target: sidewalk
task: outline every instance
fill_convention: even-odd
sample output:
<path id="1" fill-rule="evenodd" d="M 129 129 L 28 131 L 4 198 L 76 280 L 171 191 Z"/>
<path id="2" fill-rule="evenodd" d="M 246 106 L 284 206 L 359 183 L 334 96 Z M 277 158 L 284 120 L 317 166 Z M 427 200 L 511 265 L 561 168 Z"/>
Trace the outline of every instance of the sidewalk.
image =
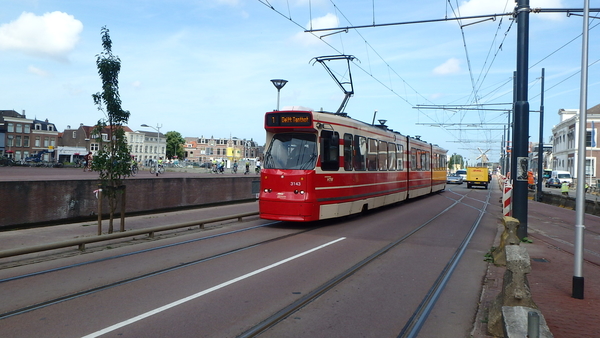
<path id="1" fill-rule="evenodd" d="M 543 315 L 554 337 L 567 338 L 596 337 L 600 336 L 600 217 L 589 215 L 585 216 L 584 257 L 583 275 L 584 279 L 584 299 L 572 298 L 572 281 L 574 269 L 574 237 L 575 211 L 531 201 L 528 205 L 528 237 L 534 242 L 529 244 L 520 244 L 526 247 L 531 259 L 531 273 L 527 275 L 533 299 Z M 487 310 L 502 287 L 502 281 L 505 269 L 490 264 L 484 281 L 480 309 L 473 333 L 474 338 L 491 337 L 486 335 Z M 499 232 L 495 245 L 499 243 Z"/>

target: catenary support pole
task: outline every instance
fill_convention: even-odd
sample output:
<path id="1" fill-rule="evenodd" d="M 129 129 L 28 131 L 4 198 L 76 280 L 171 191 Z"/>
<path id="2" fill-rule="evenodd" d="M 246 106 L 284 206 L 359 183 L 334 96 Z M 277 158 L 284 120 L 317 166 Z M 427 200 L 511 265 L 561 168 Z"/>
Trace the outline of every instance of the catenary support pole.
<path id="1" fill-rule="evenodd" d="M 537 175 L 538 179 L 537 186 L 536 201 L 541 201 L 542 192 L 543 176 L 543 144 L 544 146 L 543 139 L 544 113 L 544 88 L 545 74 L 545 70 L 546 69 L 542 68 L 541 81 L 541 95 L 540 112 L 539 133 L 538 156 L 538 160 Z"/>
<path id="2" fill-rule="evenodd" d="M 583 31 L 582 42 L 581 81 L 579 120 L 579 128 L 577 156 L 577 171 L 576 208 L 574 262 L 574 270 L 572 290 L 572 298 L 584 299 L 583 252 L 585 204 L 585 166 L 587 119 L 587 102 L 588 62 L 588 43 L 589 21 L 589 0 L 584 0 Z"/>
<path id="3" fill-rule="evenodd" d="M 513 178 L 513 204 L 512 209 L 514 218 L 518 219 L 520 223 L 517 234 L 520 239 L 527 237 L 528 224 L 527 220 L 528 210 L 528 153 L 529 129 L 528 75 L 529 19 L 530 6 L 528 0 L 518 0 L 517 11 L 517 45 L 516 100 L 515 104 L 513 158 L 516 163 L 512 163 L 512 167 L 517 169 L 516 172 L 510 173 Z"/>

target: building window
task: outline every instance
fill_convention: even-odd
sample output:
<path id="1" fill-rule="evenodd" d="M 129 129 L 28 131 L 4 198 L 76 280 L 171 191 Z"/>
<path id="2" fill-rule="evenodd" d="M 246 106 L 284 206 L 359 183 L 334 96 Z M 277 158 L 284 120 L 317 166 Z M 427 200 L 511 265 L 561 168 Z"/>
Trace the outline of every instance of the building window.
<path id="1" fill-rule="evenodd" d="M 40 136 L 36 136 L 35 141 L 35 147 L 40 147 L 41 143 L 41 141 Z"/>
<path id="2" fill-rule="evenodd" d="M 49 139 L 50 138 L 46 137 L 44 139 L 44 145 L 42 145 L 46 148 L 50 147 L 49 146 Z"/>
<path id="3" fill-rule="evenodd" d="M 35 124 L 35 128 L 33 129 L 38 130 L 42 130 L 41 125 L 42 124 Z"/>
<path id="4" fill-rule="evenodd" d="M 56 145 L 56 140 L 55 138 L 51 138 L 50 141 L 50 146 L 55 147 Z"/>
<path id="5" fill-rule="evenodd" d="M 47 126 L 48 130 L 49 131 L 54 131 L 54 126 L 53 125 L 49 125 Z"/>
<path id="6" fill-rule="evenodd" d="M 23 145 L 21 145 L 22 143 L 21 142 L 22 138 L 21 140 L 21 135 L 16 135 L 15 142 L 16 140 L 15 145 L 16 147 L 20 147 Z"/>
<path id="7" fill-rule="evenodd" d="M 99 149 L 99 144 L 97 143 L 91 143 L 90 146 L 90 151 L 98 151 Z"/>
<path id="8" fill-rule="evenodd" d="M 14 124 L 12 123 L 8 123 L 7 126 L 7 132 L 14 132 Z"/>
<path id="9" fill-rule="evenodd" d="M 22 133 L 23 129 L 21 128 L 23 127 L 22 124 L 16 124 L 16 132 L 18 133 Z"/>
<path id="10" fill-rule="evenodd" d="M 75 131 L 73 131 L 72 135 L 72 139 L 73 137 L 74 139 L 78 136 L 76 134 L 78 133 Z"/>
<path id="11" fill-rule="evenodd" d="M 26 124 L 25 126 L 24 124 L 24 133 L 30 133 L 30 125 Z"/>
<path id="12" fill-rule="evenodd" d="M 23 147 L 30 147 L 30 137 L 28 136 L 24 136 L 23 141 Z"/>
<path id="13" fill-rule="evenodd" d="M 7 135 L 7 146 L 9 147 L 14 146 L 14 135 Z"/>

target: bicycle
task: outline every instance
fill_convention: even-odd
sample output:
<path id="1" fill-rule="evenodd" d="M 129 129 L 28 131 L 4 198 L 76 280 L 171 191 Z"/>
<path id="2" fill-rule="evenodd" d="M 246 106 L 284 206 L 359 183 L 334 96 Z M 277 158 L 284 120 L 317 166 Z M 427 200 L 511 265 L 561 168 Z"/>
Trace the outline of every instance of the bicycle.
<path id="1" fill-rule="evenodd" d="M 164 173 L 164 167 L 161 165 L 159 165 L 158 168 L 158 173 L 156 166 L 154 166 L 150 167 L 150 173 L 152 174 L 156 174 L 156 176 L 157 176 Z"/>
<path id="2" fill-rule="evenodd" d="M 135 177 L 139 170 L 137 165 L 132 165 L 130 170 L 131 176 Z"/>

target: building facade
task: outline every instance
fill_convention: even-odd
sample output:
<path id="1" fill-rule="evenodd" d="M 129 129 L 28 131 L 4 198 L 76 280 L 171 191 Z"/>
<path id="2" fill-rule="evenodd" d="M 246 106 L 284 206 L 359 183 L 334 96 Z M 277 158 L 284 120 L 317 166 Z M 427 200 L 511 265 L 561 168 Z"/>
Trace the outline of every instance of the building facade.
<path id="1" fill-rule="evenodd" d="M 24 112 L 20 114 L 13 110 L 0 110 L 0 138 L 3 140 L 0 144 L 0 156 L 6 156 L 12 158 L 16 161 L 29 161 L 36 157 L 39 161 L 50 162 L 57 161 L 54 152 L 58 144 L 59 133 L 54 124 L 47 120 L 28 119 Z"/>
<path id="2" fill-rule="evenodd" d="M 256 141 L 252 140 L 240 139 L 235 137 L 229 138 L 216 138 L 212 137 L 208 138 L 200 137 L 201 138 L 189 137 L 185 138 L 186 142 L 184 146 L 185 156 L 188 161 L 200 163 L 210 162 L 214 160 L 223 160 L 228 162 L 228 164 L 248 160 L 254 161 L 261 158 L 263 147 L 258 145 Z"/>
<path id="3" fill-rule="evenodd" d="M 577 175 L 578 151 L 579 127 L 579 109 L 560 109 L 558 113 L 560 117 L 560 122 L 552 128 L 552 141 L 553 151 L 552 170 L 560 170 L 569 171 L 575 179 Z M 597 165 L 597 160 L 600 154 L 600 148 L 598 145 L 598 127 L 600 127 L 600 105 L 597 105 L 587 110 L 586 139 L 586 149 L 585 168 L 586 177 L 595 182 L 596 178 L 600 177 Z"/>

